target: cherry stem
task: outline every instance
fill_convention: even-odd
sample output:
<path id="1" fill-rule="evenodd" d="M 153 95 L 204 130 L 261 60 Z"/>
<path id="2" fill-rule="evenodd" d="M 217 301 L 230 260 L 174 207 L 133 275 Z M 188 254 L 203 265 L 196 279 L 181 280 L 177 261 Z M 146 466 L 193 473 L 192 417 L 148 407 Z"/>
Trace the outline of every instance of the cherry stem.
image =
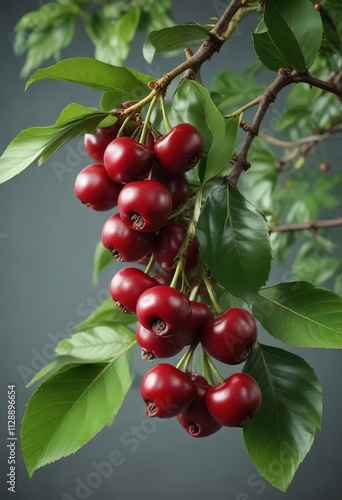
<path id="1" fill-rule="evenodd" d="M 215 384 L 207 357 L 207 356 L 206 352 L 205 352 L 202 347 L 201 357 L 203 370 L 203 373 L 206 379 L 209 383 L 210 385 L 214 386 Z"/>
<path id="2" fill-rule="evenodd" d="M 178 279 L 180 274 L 184 272 L 184 265 L 188 248 L 190 242 L 195 236 L 195 232 L 198 219 L 200 215 L 200 211 L 202 195 L 202 186 L 197 191 L 194 205 L 194 209 L 188 225 L 187 232 L 183 242 L 177 256 L 178 261 L 172 281 L 169 287 L 176 288 L 177 286 Z"/>
<path id="3" fill-rule="evenodd" d="M 152 113 L 155 106 L 157 102 L 157 96 L 154 96 L 151 102 L 146 115 L 144 122 L 143 128 L 139 142 L 142 144 L 145 144 L 149 127 L 149 125 Z"/>
<path id="4" fill-rule="evenodd" d="M 117 134 L 117 138 L 121 137 L 123 135 L 124 131 L 125 128 L 127 124 L 131 119 L 131 113 L 130 115 L 126 117 L 119 130 Z"/>
<path id="5" fill-rule="evenodd" d="M 212 371 L 219 382 L 222 383 L 224 382 L 224 378 L 220 373 L 213 362 L 211 358 L 206 351 L 203 350 L 205 356 L 209 366 L 211 370 Z"/>
<path id="6" fill-rule="evenodd" d="M 176 366 L 177 369 L 182 369 L 182 371 L 186 372 L 196 349 L 198 344 L 198 340 L 194 343 L 193 343 L 182 357 Z"/>
<path id="7" fill-rule="evenodd" d="M 144 272 L 146 273 L 144 274 L 149 274 L 149 273 L 151 270 L 152 266 L 154 262 L 154 258 L 153 254 L 152 254 L 150 259 Z"/>
<path id="8" fill-rule="evenodd" d="M 167 133 L 170 132 L 171 128 L 172 128 L 167 117 L 167 115 L 165 107 L 164 97 L 161 94 L 160 99 L 161 107 L 162 111 L 163 119 L 165 127 Z"/>
<path id="9" fill-rule="evenodd" d="M 212 285 L 209 280 L 206 274 L 206 270 L 205 270 L 202 262 L 200 262 L 200 265 L 201 275 L 205 285 L 211 301 L 214 309 L 218 316 L 222 315 L 223 311 L 219 303 Z"/>
<path id="10" fill-rule="evenodd" d="M 201 283 L 197 283 L 199 284 L 195 285 L 190 294 L 189 299 L 190 301 L 195 300 L 196 300 L 197 296 L 198 296 L 199 290 Z"/>

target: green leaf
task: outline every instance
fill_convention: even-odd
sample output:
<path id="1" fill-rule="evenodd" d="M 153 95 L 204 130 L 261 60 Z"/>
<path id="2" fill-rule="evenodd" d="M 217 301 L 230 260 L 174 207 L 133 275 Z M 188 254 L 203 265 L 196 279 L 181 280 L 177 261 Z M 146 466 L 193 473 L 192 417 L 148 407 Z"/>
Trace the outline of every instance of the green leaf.
<path id="1" fill-rule="evenodd" d="M 40 65 L 43 61 L 52 57 L 58 60 L 60 57 L 60 51 L 71 43 L 75 32 L 76 22 L 76 18 L 70 17 L 63 23 L 51 25 L 41 30 L 34 31 L 28 36 L 26 45 L 27 49 L 27 57 L 20 75 L 25 77 L 36 67 Z"/>
<path id="2" fill-rule="evenodd" d="M 132 95 L 138 95 L 146 94 L 150 91 L 146 86 L 148 82 L 152 80 L 152 77 L 141 73 L 133 69 L 113 66 L 91 58 L 71 58 L 59 62 L 47 68 L 38 70 L 31 76 L 26 85 L 26 89 L 33 83 L 45 79 L 50 79 L 77 83 L 100 91 L 116 93 L 127 96 L 126 100 Z"/>
<path id="3" fill-rule="evenodd" d="M 63 369 L 40 385 L 29 400 L 23 419 L 21 435 L 22 452 L 26 467 L 30 477 L 39 468 L 56 460 L 74 453 L 91 439 L 106 425 L 113 420 L 122 405 L 124 398 L 131 384 L 131 375 L 127 355 L 123 354 L 110 364 L 87 364 L 74 366 L 67 370 Z"/>
<path id="4" fill-rule="evenodd" d="M 225 120 L 213 102 L 209 91 L 199 84 L 193 81 L 183 80 L 176 93 L 172 103 L 172 108 L 170 112 L 170 118 L 176 121 L 184 121 L 192 124 L 197 127 L 203 137 L 205 154 L 198 166 L 199 178 L 203 184 L 220 173 L 229 163 L 229 161 L 234 151 L 239 127 L 239 118 L 233 118 L 229 120 Z"/>
<path id="5" fill-rule="evenodd" d="M 257 209 L 264 213 L 271 213 L 274 209 L 273 195 L 278 175 L 278 159 L 274 153 L 263 143 L 260 141 L 254 141 L 249 154 L 249 160 L 253 168 L 251 168 L 247 175 L 243 177 L 243 183 L 247 186 L 246 193 L 248 193 L 249 201 L 254 204 Z"/>
<path id="6" fill-rule="evenodd" d="M 202 259 L 215 279 L 227 290 L 234 295 L 242 298 L 245 302 L 250 303 L 260 288 L 266 281 L 269 275 L 271 260 L 271 251 L 267 224 L 265 220 L 247 200 L 241 195 L 237 189 L 228 186 L 216 189 L 208 198 L 198 222 L 197 233 Z"/>
<path id="7" fill-rule="evenodd" d="M 96 327 L 100 325 L 104 325 L 113 326 L 117 324 L 128 325 L 132 324 L 136 322 L 136 316 L 133 314 L 123 314 L 118 307 L 115 306 L 114 302 L 110 296 L 105 301 L 101 303 L 99 307 L 88 316 L 84 321 L 77 325 L 76 331 L 82 331 L 90 329 Z"/>
<path id="8" fill-rule="evenodd" d="M 292 267 L 293 275 L 299 280 L 312 282 L 312 284 L 319 285 L 336 275 L 341 265 L 340 259 L 327 255 L 320 244 L 315 240 L 304 242 L 299 250 Z"/>
<path id="9" fill-rule="evenodd" d="M 243 370 L 256 380 L 262 392 L 262 405 L 258 412 L 243 431 L 246 448 L 257 470 L 275 487 L 285 492 L 294 477 L 296 471 L 310 449 L 314 440 L 316 429 L 320 429 L 322 413 L 322 391 L 314 370 L 301 358 L 284 350 L 259 344 L 253 351 Z"/>
<path id="10" fill-rule="evenodd" d="M 254 48 L 257 55 L 260 60 L 266 67 L 272 71 L 278 71 L 279 68 L 288 68 L 288 62 L 284 59 L 282 55 L 270 37 L 265 24 L 262 20 L 254 33 L 252 33 L 252 36 Z"/>
<path id="11" fill-rule="evenodd" d="M 191 24 L 177 25 L 163 28 L 157 31 L 153 31 L 148 35 L 143 48 L 143 54 L 146 61 L 150 64 L 152 61 L 156 52 L 159 53 L 174 55 L 173 54 L 183 50 L 186 47 L 193 45 L 198 45 L 204 41 L 208 32 L 212 29 L 214 25 L 202 25 L 195 23 L 197 24 Z"/>
<path id="12" fill-rule="evenodd" d="M 26 386 L 27 388 L 31 386 L 40 380 L 48 375 L 50 376 L 65 367 L 65 369 L 69 369 L 71 365 L 75 365 L 83 362 L 82 361 L 69 356 L 62 356 L 64 357 L 59 357 L 47 365 L 46 365 L 37 372 Z"/>
<path id="13" fill-rule="evenodd" d="M 254 75 L 245 73 L 241 75 L 231 71 L 225 71 L 216 77 L 213 82 L 213 90 L 222 95 L 222 98 L 218 105 L 220 110 L 227 112 L 234 108 L 253 100 L 265 91 L 265 86 L 258 84 L 254 79 Z M 243 87 L 243 92 L 240 91 Z"/>
<path id="14" fill-rule="evenodd" d="M 270 2 L 266 2 L 264 12 L 264 19 L 270 38 L 279 51 L 282 57 L 287 63 L 287 67 L 301 72 L 307 70 L 314 62 L 319 52 L 322 40 L 323 31 L 321 17 L 310 0 L 276 0 Z"/>
<path id="15" fill-rule="evenodd" d="M 281 284 L 261 290 L 255 300 L 253 307 L 253 313 L 267 331 L 273 336 L 292 346 L 299 347 L 322 348 L 342 348 L 342 298 L 338 295 L 322 288 L 317 288 L 306 282 L 295 281 Z"/>
<path id="16" fill-rule="evenodd" d="M 42 30 L 53 23 L 63 20 L 73 15 L 76 16 L 80 12 L 80 8 L 76 3 L 62 4 L 54 2 L 50 2 L 42 5 L 39 9 L 29 12 L 22 17 L 16 25 L 14 29 L 16 32 L 26 30 Z"/>
<path id="17" fill-rule="evenodd" d="M 44 127 L 35 127 L 27 129 L 18 134 L 8 146 L 0 159 L 0 184 L 3 183 L 17 175 L 38 160 L 40 165 L 46 160 L 60 147 L 70 140 L 87 132 L 92 132 L 104 119 L 108 117 L 107 113 L 94 109 L 81 106 L 77 104 L 70 104 L 62 112 L 55 125 Z"/>
<path id="18" fill-rule="evenodd" d="M 55 350 L 57 355 L 62 356 L 72 356 L 85 361 L 93 363 L 100 363 L 109 361 L 115 359 L 128 350 L 136 343 L 135 335 L 124 325 L 118 323 L 111 326 L 98 326 L 85 331 L 80 331 L 67 338 L 60 341 Z"/>
<path id="19" fill-rule="evenodd" d="M 309 116 L 310 114 L 310 110 L 308 106 L 304 105 L 300 106 L 300 105 L 292 108 L 288 108 L 275 124 L 275 128 L 277 131 L 281 131 L 293 125 L 297 125 L 300 120 Z"/>
<path id="20" fill-rule="evenodd" d="M 93 274 L 92 277 L 94 285 L 97 285 L 98 281 L 98 276 L 103 269 L 107 266 L 113 263 L 113 257 L 110 251 L 103 246 L 102 241 L 99 241 L 96 246 L 94 258 Z"/>
<path id="21" fill-rule="evenodd" d="M 98 60 L 119 66 L 127 58 L 130 48 L 130 43 L 134 36 L 138 27 L 140 16 L 140 8 L 137 4 L 123 14 L 121 13 L 114 18 L 108 14 L 108 9 L 112 10 L 113 5 L 105 5 L 103 8 L 93 14 L 87 22 L 87 29 L 88 33 L 95 45 L 95 56 Z"/>

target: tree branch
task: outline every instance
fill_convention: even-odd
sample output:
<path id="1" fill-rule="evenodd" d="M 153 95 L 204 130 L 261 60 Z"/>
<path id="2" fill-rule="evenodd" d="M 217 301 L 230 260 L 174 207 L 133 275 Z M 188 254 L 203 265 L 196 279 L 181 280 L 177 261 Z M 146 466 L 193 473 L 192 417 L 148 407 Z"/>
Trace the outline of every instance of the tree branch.
<path id="1" fill-rule="evenodd" d="M 269 229 L 269 233 L 284 232 L 296 231 L 307 230 L 316 230 L 320 228 L 331 228 L 333 227 L 342 226 L 342 217 L 334 219 L 332 219 L 311 221 L 304 223 L 291 224 L 287 224 L 271 227 Z"/>
<path id="2" fill-rule="evenodd" d="M 310 86 L 319 88 L 325 91 L 330 92 L 342 99 L 342 86 L 336 84 L 328 81 L 321 80 L 313 76 L 309 73 L 299 73 L 293 72 L 293 80 L 296 84 L 300 82 L 309 84 Z"/>
<path id="3" fill-rule="evenodd" d="M 258 135 L 260 126 L 261 123 L 269 106 L 273 103 L 280 91 L 286 86 L 293 82 L 293 77 L 291 71 L 284 69 L 279 69 L 277 77 L 269 86 L 265 91 L 260 98 L 258 110 L 255 115 L 251 125 L 249 126 L 245 140 L 239 153 L 232 161 L 234 166 L 231 172 L 226 178 L 226 182 L 235 187 L 242 172 L 247 170 L 250 168 L 250 164 L 247 160 L 248 153 L 254 139 Z"/>

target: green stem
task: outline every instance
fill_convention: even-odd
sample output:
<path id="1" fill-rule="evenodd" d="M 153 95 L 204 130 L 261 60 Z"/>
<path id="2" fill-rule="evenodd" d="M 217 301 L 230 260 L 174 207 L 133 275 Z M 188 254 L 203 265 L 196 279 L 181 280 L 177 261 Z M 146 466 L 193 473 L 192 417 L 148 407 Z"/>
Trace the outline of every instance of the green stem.
<path id="1" fill-rule="evenodd" d="M 144 144 L 145 144 L 150 122 L 151 116 L 154 108 L 157 102 L 157 96 L 154 96 L 151 102 L 145 118 L 142 132 L 139 143 Z"/>
<path id="2" fill-rule="evenodd" d="M 214 386 L 215 384 L 215 382 L 212 376 L 212 373 L 208 361 L 206 352 L 202 349 L 201 356 L 203 369 L 203 373 L 210 385 Z"/>
<path id="3" fill-rule="evenodd" d="M 149 273 L 151 270 L 152 266 L 154 262 L 154 257 L 152 254 L 151 257 L 144 272 L 146 273 L 144 274 L 149 274 Z"/>
<path id="4" fill-rule="evenodd" d="M 154 97 L 158 95 L 157 91 L 153 89 L 148 95 L 140 101 L 127 108 L 123 111 L 122 110 L 121 116 L 130 115 L 135 111 L 139 110 L 151 101 Z"/>
<path id="5" fill-rule="evenodd" d="M 164 124 L 166 129 L 167 133 L 170 132 L 171 128 L 172 128 L 167 117 L 167 113 L 166 112 L 164 100 L 163 96 L 160 96 L 160 100 L 162 112 Z"/>
<path id="6" fill-rule="evenodd" d="M 196 224 L 200 215 L 201 202 L 202 196 L 202 186 L 197 191 L 194 205 L 194 209 L 190 220 L 184 240 L 180 249 L 178 253 L 178 262 L 176 268 L 170 287 L 175 288 L 177 287 L 177 282 L 180 275 L 184 269 L 184 265 L 189 244 L 191 239 L 195 237 Z"/>
<path id="7" fill-rule="evenodd" d="M 206 274 L 206 272 L 202 263 L 201 262 L 200 267 L 201 275 L 205 285 L 211 301 L 214 309 L 217 315 L 219 316 L 223 314 L 223 311 L 219 303 L 212 285 L 209 280 Z"/>
<path id="8" fill-rule="evenodd" d="M 203 352 L 205 353 L 206 359 L 210 368 L 219 382 L 222 383 L 224 382 L 224 378 L 217 369 L 210 356 L 204 351 Z"/>
<path id="9" fill-rule="evenodd" d="M 131 115 L 130 115 L 126 117 L 119 130 L 117 134 L 117 137 L 121 137 L 123 134 L 125 128 L 127 124 L 131 119 Z"/>
<path id="10" fill-rule="evenodd" d="M 189 297 L 189 300 L 196 300 L 197 296 L 199 292 L 200 284 L 202 283 L 198 283 L 192 290 Z"/>
<path id="11" fill-rule="evenodd" d="M 244 111 L 260 103 L 260 98 L 261 100 L 262 95 L 260 95 L 248 103 L 247 103 L 232 113 L 228 115 L 224 115 L 224 118 L 227 119 L 241 115 Z"/>

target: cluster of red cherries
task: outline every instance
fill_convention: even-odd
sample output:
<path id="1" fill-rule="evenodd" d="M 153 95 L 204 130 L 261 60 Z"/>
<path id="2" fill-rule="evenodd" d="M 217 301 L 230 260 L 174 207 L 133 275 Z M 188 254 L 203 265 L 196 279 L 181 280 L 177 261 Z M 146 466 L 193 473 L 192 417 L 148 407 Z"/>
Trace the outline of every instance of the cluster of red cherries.
<path id="1" fill-rule="evenodd" d="M 203 285 L 199 267 L 200 258 L 197 240 L 193 233 L 189 238 L 189 183 L 186 173 L 197 164 L 203 153 L 203 142 L 200 132 L 190 123 L 179 123 L 163 136 L 151 127 L 141 134 L 142 126 L 136 116 L 130 120 L 120 118 L 112 127 L 98 128 L 94 133 L 85 135 L 84 142 L 86 150 L 95 163 L 84 168 L 78 175 L 75 182 L 75 195 L 87 206 L 98 211 L 118 209 L 103 225 L 102 242 L 118 262 L 136 262 L 141 265 L 148 264 L 145 271 L 137 267 L 126 267 L 119 270 L 111 281 L 110 292 L 115 304 L 125 313 L 137 314 L 136 340 L 142 350 L 142 359 L 169 358 L 179 353 L 188 345 L 185 366 L 162 363 L 153 366 L 142 379 L 141 390 L 147 416 L 169 418 L 174 416 L 192 437 L 203 437 L 215 433 L 223 426 L 244 427 L 260 408 L 261 392 L 255 380 L 246 373 L 236 373 L 214 385 L 211 372 L 216 370 L 211 357 L 230 365 L 240 364 L 247 359 L 257 338 L 257 328 L 253 316 L 243 308 L 231 307 L 222 314 L 212 313 L 210 295 Z M 188 370 L 189 361 L 198 343 L 202 346 L 207 369 L 206 376 Z M 175 270 L 181 261 L 182 273 L 175 276 Z M 135 103 L 124 103 L 122 109 L 130 108 Z"/>

